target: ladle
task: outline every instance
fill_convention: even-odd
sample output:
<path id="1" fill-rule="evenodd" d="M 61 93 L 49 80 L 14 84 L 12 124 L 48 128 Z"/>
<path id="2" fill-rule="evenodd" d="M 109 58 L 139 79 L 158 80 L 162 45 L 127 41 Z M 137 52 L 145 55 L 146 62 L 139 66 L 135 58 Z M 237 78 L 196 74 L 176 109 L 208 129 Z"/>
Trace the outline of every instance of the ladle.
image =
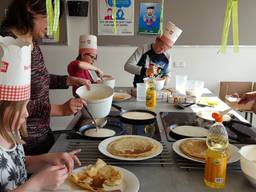
<path id="1" fill-rule="evenodd" d="M 98 127 L 96 122 L 94 118 L 90 112 L 89 111 L 86 105 L 84 103 L 83 106 L 89 115 L 89 116 L 91 119 L 96 129 L 96 133 L 97 132 L 99 131 L 99 127 Z"/>

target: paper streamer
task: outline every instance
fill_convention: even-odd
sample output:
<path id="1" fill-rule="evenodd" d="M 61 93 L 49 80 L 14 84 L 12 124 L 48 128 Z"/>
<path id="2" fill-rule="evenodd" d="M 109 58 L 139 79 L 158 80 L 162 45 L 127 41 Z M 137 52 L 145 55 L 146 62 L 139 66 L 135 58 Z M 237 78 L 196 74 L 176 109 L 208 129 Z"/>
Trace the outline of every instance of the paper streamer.
<path id="1" fill-rule="evenodd" d="M 234 46 L 233 51 L 237 53 L 239 50 L 239 41 L 238 22 L 238 0 L 227 0 L 227 4 L 225 16 L 223 29 L 222 36 L 220 52 L 222 53 L 226 53 L 228 38 L 229 31 L 231 20 L 232 18 L 233 34 L 233 44 Z"/>
<path id="2" fill-rule="evenodd" d="M 47 31 L 47 35 L 52 36 L 53 34 L 53 27 L 52 29 L 53 25 L 53 11 L 52 0 L 46 0 L 47 15 L 48 25 Z"/>
<path id="3" fill-rule="evenodd" d="M 53 33 L 56 33 L 58 31 L 59 23 L 60 9 L 60 0 L 54 0 L 54 6 L 55 4 L 54 9 L 54 14 L 53 29 Z"/>
<path id="4" fill-rule="evenodd" d="M 115 34 L 117 31 L 117 27 L 116 22 L 117 24 L 116 20 L 117 22 L 116 17 L 116 0 L 113 0 L 113 23 L 114 27 L 113 25 Z"/>
<path id="5" fill-rule="evenodd" d="M 53 9 L 52 0 L 46 0 L 47 16 L 48 22 L 47 35 L 48 35 L 54 38 L 55 41 L 59 41 L 59 25 L 60 7 L 60 0 L 54 0 L 54 11 Z"/>
<path id="6" fill-rule="evenodd" d="M 238 16 L 238 0 L 233 0 L 232 14 L 232 18 L 233 34 L 233 51 L 236 53 L 240 52 L 239 51 L 239 37 Z"/>
<path id="7" fill-rule="evenodd" d="M 162 36 L 163 32 L 163 22 L 164 8 L 164 0 L 162 0 L 161 5 L 161 9 L 160 22 L 160 33 Z"/>

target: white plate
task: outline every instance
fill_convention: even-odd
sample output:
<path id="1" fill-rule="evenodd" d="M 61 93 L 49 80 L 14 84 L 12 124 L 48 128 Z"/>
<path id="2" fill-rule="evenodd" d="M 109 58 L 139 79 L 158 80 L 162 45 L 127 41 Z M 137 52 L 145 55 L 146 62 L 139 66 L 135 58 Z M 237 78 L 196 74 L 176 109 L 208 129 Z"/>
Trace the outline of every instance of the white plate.
<path id="1" fill-rule="evenodd" d="M 123 135 L 121 136 L 115 136 L 104 140 L 98 145 L 98 149 L 100 152 L 108 157 L 119 160 L 132 161 L 136 161 L 149 159 L 154 157 L 158 155 L 162 152 L 163 148 L 162 144 L 154 139 L 148 137 L 135 135 Z M 107 151 L 107 148 L 108 144 L 117 139 L 123 138 L 125 137 L 133 137 L 147 139 L 151 142 L 159 146 L 159 150 L 157 151 L 153 154 L 147 157 L 132 158 L 124 157 L 117 156 L 113 155 Z"/>
<path id="2" fill-rule="evenodd" d="M 177 141 L 173 143 L 172 147 L 175 153 L 179 155 L 184 158 L 197 162 L 205 163 L 204 162 L 204 161 L 192 158 L 183 153 L 180 149 L 180 144 L 186 140 L 191 139 L 191 138 L 185 138 L 187 139 L 182 139 Z M 232 163 L 239 161 L 240 158 L 239 149 L 235 146 L 231 144 L 229 144 L 229 151 L 231 156 L 227 163 L 229 164 Z M 193 139 L 206 140 L 203 138 L 193 138 Z"/>
<path id="3" fill-rule="evenodd" d="M 116 102 L 121 102 L 127 100 L 131 98 L 131 95 L 127 93 L 119 92 L 114 92 L 113 101 Z M 116 99 L 115 96 L 119 96 L 124 98 L 122 99 Z"/>
<path id="4" fill-rule="evenodd" d="M 187 137 L 206 137 L 208 135 L 208 131 L 207 129 L 202 127 L 196 126 L 182 125 L 184 126 L 178 126 L 172 129 L 172 132 L 179 135 Z"/>
<path id="5" fill-rule="evenodd" d="M 136 175 L 129 171 L 123 168 L 114 166 L 122 172 L 124 177 L 123 181 L 120 186 L 122 192 L 138 192 L 139 190 L 140 184 L 138 179 Z M 60 187 L 59 187 L 57 191 L 61 192 L 62 191 L 73 191 L 71 192 L 79 191 L 90 192 L 87 190 L 83 189 L 78 186 L 77 186 L 71 182 L 67 179 L 66 180 Z M 77 172 L 81 170 L 82 169 L 86 168 L 86 166 L 82 167 L 81 167 L 74 170 L 73 172 Z"/>
<path id="6" fill-rule="evenodd" d="M 198 117 L 199 117 L 206 120 L 213 121 L 214 121 L 214 118 L 212 117 L 212 113 L 216 111 L 201 111 L 196 113 Z M 226 113 L 223 117 L 223 121 L 230 121 L 231 119 L 231 117 L 227 114 Z"/>

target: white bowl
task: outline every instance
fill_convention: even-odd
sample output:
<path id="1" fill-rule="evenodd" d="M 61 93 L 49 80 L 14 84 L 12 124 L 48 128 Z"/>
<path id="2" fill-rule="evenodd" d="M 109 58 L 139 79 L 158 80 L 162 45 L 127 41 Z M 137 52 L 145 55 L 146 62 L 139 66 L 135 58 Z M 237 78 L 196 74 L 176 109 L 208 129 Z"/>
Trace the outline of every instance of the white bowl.
<path id="1" fill-rule="evenodd" d="M 255 188 L 256 186 L 256 145 L 249 145 L 242 147 L 239 151 L 241 155 L 240 159 L 240 163 L 242 171 L 246 177 L 251 183 Z"/>
<path id="2" fill-rule="evenodd" d="M 164 88 L 165 80 L 164 78 L 157 78 L 155 82 L 156 90 L 159 91 L 163 89 Z"/>
<path id="3" fill-rule="evenodd" d="M 164 88 L 165 80 L 164 78 L 156 78 L 155 81 L 155 87 L 156 91 L 159 91 L 163 89 Z M 145 84 L 148 79 L 149 81 L 149 78 L 144 78 L 144 80 L 143 78 L 144 82 Z"/>
<path id="4" fill-rule="evenodd" d="M 115 86 L 115 79 L 113 77 L 106 75 L 104 76 L 103 77 L 103 83 L 102 81 L 103 84 L 108 86 L 112 88 L 113 90 Z"/>
<path id="5" fill-rule="evenodd" d="M 106 117 L 109 113 L 111 109 L 112 102 L 113 96 L 113 89 L 103 84 L 92 84 L 91 89 L 89 90 L 84 86 L 79 87 L 76 91 L 76 94 L 81 98 L 85 99 L 87 103 L 87 108 L 94 118 L 102 118 Z"/>

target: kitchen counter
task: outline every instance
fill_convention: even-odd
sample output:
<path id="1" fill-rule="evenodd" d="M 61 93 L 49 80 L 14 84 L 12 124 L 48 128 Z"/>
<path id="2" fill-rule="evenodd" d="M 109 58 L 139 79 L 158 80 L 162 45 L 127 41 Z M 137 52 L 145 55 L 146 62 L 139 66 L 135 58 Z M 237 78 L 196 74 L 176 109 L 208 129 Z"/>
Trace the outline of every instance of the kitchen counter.
<path id="1" fill-rule="evenodd" d="M 206 187 L 203 180 L 203 170 L 188 170 L 179 168 L 173 159 L 173 164 L 164 166 L 158 165 L 118 165 L 134 173 L 138 178 L 140 182 L 140 192 L 157 192 L 155 191 L 164 192 L 176 191 L 183 192 L 189 191 L 191 192 L 214 191 L 240 192 L 243 191 L 253 192 L 255 190 L 246 179 L 241 171 L 227 171 L 227 183 L 224 189 L 220 190 L 216 190 Z M 171 157 L 174 159 L 175 154 L 172 150 L 172 143 L 167 141 L 164 129 L 160 117 L 159 112 L 174 112 L 178 110 L 171 104 L 162 101 L 157 103 L 157 106 L 155 111 L 157 114 L 157 121 L 160 132 L 161 137 L 169 152 Z M 62 134 L 57 140 L 50 152 L 55 152 L 66 151 L 69 141 L 71 141 L 66 139 L 66 137 L 68 135 Z M 125 109 L 140 109 L 145 108 L 144 102 L 137 102 L 135 98 L 131 98 L 130 100 L 123 102 L 117 104 Z M 73 119 L 68 126 L 67 129 L 73 129 L 73 128 L 81 116 L 81 113 L 78 113 Z M 188 112 L 195 111 L 198 109 L 191 107 L 181 111 Z M 242 117 L 235 113 L 235 114 L 240 120 L 244 120 Z M 222 101 L 224 108 L 227 107 Z M 78 140 L 82 142 L 84 140 Z"/>

